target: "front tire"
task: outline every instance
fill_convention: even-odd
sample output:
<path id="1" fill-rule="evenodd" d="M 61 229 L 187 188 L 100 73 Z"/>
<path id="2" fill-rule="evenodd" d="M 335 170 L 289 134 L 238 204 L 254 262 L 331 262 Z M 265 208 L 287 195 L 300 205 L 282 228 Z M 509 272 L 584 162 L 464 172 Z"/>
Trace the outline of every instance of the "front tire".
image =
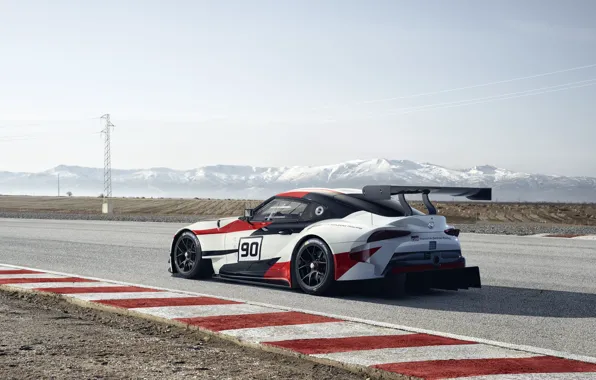
<path id="1" fill-rule="evenodd" d="M 335 284 L 335 271 L 333 254 L 324 241 L 318 238 L 310 238 L 302 243 L 298 249 L 293 260 L 293 277 L 299 286 L 305 293 L 313 295 L 327 295 L 331 293 Z"/>
<path id="2" fill-rule="evenodd" d="M 177 237 L 173 248 L 172 259 L 174 267 L 178 275 L 181 277 L 189 279 L 198 279 L 207 278 L 211 276 L 213 272 L 211 260 L 204 260 L 202 257 L 202 252 L 200 244 L 195 234 L 189 231 L 185 231 Z"/>

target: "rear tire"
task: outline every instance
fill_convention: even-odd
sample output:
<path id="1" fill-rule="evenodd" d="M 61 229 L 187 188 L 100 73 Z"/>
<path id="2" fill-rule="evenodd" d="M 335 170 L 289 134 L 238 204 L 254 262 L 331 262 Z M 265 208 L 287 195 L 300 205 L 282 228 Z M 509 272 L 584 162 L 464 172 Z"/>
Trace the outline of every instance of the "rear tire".
<path id="1" fill-rule="evenodd" d="M 333 290 L 336 283 L 335 278 L 335 270 L 333 254 L 325 242 L 319 238 L 310 238 L 303 242 L 299 247 L 293 259 L 293 266 L 292 275 L 298 285 L 305 293 L 318 296 L 329 295 Z"/>
<path id="2" fill-rule="evenodd" d="M 173 247 L 172 257 L 173 265 L 178 276 L 189 279 L 202 279 L 211 277 L 213 270 L 211 260 L 206 260 L 202 258 L 202 250 L 198 239 L 195 234 L 189 231 L 185 231 L 177 237 Z"/>

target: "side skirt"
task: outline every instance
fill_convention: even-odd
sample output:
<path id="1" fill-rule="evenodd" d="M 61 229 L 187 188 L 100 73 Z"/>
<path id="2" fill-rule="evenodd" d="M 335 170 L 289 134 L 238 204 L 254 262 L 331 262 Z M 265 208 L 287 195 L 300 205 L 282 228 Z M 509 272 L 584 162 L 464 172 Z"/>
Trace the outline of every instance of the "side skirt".
<path id="1" fill-rule="evenodd" d="M 234 282 L 250 284 L 257 285 L 262 285 L 272 287 L 286 288 L 290 288 L 290 284 L 283 280 L 278 279 L 264 278 L 255 277 L 249 276 L 238 275 L 222 274 L 212 276 L 214 279 Z"/>

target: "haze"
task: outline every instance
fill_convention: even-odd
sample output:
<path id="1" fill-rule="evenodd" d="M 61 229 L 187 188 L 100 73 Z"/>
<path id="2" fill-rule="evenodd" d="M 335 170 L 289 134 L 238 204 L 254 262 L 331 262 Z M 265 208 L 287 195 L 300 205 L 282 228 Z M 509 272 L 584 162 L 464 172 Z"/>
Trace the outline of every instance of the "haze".
<path id="1" fill-rule="evenodd" d="M 489 164 L 514 170 L 548 174 L 596 176 L 596 3 L 592 1 L 223 1 L 0 1 L 0 171 L 41 171 L 61 164 L 102 167 L 104 158 L 100 116 L 108 112 L 113 120 L 112 164 L 115 169 L 162 167 L 185 169 L 210 164 L 275 165 L 318 165 L 372 158 L 408 159 L 458 168 Z"/>

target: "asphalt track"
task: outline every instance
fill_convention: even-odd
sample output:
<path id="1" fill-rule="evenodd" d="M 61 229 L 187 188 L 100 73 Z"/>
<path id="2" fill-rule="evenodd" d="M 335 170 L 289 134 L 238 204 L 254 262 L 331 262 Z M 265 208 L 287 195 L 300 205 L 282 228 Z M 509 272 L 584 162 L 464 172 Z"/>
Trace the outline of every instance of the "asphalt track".
<path id="1" fill-rule="evenodd" d="M 0 262 L 42 269 L 209 294 L 364 319 L 543 348 L 596 357 L 596 241 L 528 237 L 462 234 L 461 239 L 469 265 L 480 265 L 484 288 L 455 292 L 435 292 L 429 295 L 413 296 L 403 299 L 385 299 L 381 297 L 352 295 L 333 298 L 316 298 L 296 291 L 214 281 L 192 281 L 174 278 L 167 272 L 167 253 L 172 236 L 181 224 L 50 220 L 0 219 Z"/>

